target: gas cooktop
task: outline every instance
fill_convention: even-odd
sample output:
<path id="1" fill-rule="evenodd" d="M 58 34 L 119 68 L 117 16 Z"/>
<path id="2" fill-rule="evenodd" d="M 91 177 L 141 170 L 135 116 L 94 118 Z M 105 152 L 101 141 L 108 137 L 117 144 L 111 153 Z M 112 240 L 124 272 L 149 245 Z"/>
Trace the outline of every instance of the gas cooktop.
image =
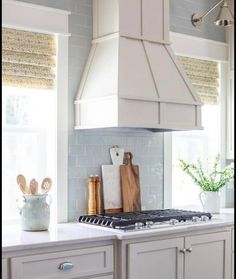
<path id="1" fill-rule="evenodd" d="M 190 224 L 198 222 L 204 222 L 210 220 L 213 216 L 209 213 L 205 212 L 193 211 L 174 209 L 165 209 L 161 210 L 151 210 L 131 212 L 126 212 L 109 214 L 93 215 L 83 215 L 78 218 L 78 222 L 83 223 L 105 227 L 116 229 L 125 230 L 131 230 L 146 229 L 151 228 L 155 226 L 163 224 L 176 225 L 182 223 L 186 224 Z"/>

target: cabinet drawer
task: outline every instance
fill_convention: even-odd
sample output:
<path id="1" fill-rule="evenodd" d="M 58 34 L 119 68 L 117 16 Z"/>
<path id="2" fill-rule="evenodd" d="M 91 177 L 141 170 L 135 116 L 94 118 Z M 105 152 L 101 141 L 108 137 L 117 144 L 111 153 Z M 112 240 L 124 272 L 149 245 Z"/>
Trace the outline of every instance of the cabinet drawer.
<path id="1" fill-rule="evenodd" d="M 113 248 L 112 244 L 107 246 L 82 249 L 52 253 L 29 256 L 12 258 L 11 262 L 12 270 L 12 279 L 61 279 L 59 278 L 67 279 L 93 275 L 97 275 L 106 273 L 113 272 Z M 69 262 L 73 264 L 72 269 L 62 270 L 59 269 L 59 265 L 65 262 Z M 105 279 L 106 277 L 100 277 Z"/>

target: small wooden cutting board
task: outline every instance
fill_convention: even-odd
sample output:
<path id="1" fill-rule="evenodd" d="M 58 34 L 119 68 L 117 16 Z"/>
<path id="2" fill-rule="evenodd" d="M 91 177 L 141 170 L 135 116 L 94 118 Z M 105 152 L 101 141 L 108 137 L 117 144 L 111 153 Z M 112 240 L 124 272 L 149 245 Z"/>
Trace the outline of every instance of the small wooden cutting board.
<path id="1" fill-rule="evenodd" d="M 133 165 L 132 163 L 132 159 L 133 157 L 131 152 L 125 152 L 125 165 L 121 165 L 120 168 L 120 177 L 121 189 L 122 197 L 123 211 L 126 212 L 138 211 L 141 210 L 141 204 L 140 187 L 139 170 L 139 166 L 137 165 Z"/>

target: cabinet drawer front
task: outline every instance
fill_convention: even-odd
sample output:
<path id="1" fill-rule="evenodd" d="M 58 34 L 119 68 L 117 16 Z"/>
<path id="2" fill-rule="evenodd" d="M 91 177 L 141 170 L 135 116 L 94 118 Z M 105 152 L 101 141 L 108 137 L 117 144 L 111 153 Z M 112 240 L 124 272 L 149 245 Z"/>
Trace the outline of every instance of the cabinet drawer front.
<path id="1" fill-rule="evenodd" d="M 113 272 L 113 248 L 112 244 L 107 246 L 82 249 L 52 253 L 21 257 L 12 258 L 11 265 L 12 263 L 12 279 L 55 279 L 59 279 L 61 278 L 66 279 L 79 277 L 84 276 L 97 275 L 106 273 Z M 60 270 L 59 266 L 65 262 L 74 265 L 71 269 Z"/>

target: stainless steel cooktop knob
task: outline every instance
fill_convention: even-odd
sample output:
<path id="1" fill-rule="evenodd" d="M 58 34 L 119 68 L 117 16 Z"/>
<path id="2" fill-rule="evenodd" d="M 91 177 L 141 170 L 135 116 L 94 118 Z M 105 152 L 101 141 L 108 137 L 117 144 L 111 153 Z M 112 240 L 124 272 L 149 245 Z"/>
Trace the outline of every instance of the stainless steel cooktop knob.
<path id="1" fill-rule="evenodd" d="M 198 216 L 193 216 L 192 218 L 192 222 L 196 223 L 202 220 L 200 219 L 202 218 L 196 217 Z"/>
<path id="2" fill-rule="evenodd" d="M 170 219 L 169 222 L 170 225 L 175 225 L 180 222 L 176 219 Z"/>
<path id="3" fill-rule="evenodd" d="M 155 222 L 149 221 L 146 222 L 146 227 L 151 228 L 151 227 L 154 223 Z"/>
<path id="4" fill-rule="evenodd" d="M 144 227 L 144 224 L 142 222 L 138 222 L 136 223 L 135 224 L 135 229 L 140 229 Z"/>
<path id="5" fill-rule="evenodd" d="M 208 221 L 209 219 L 209 217 L 205 215 L 204 215 L 202 216 L 201 217 L 201 221 Z"/>

